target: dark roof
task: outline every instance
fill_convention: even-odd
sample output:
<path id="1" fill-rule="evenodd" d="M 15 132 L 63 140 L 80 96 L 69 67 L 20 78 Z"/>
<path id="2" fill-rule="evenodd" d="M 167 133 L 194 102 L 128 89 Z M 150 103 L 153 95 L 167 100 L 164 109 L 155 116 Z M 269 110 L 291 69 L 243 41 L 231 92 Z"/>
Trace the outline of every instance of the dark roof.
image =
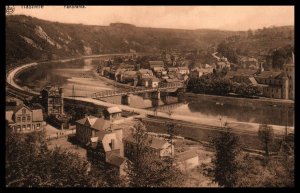
<path id="1" fill-rule="evenodd" d="M 156 77 L 151 77 L 149 78 L 152 82 L 155 81 L 159 82 L 160 80 Z"/>
<path id="2" fill-rule="evenodd" d="M 168 67 L 168 71 L 177 71 L 179 69 L 176 67 Z"/>
<path id="3" fill-rule="evenodd" d="M 226 77 L 233 78 L 231 77 L 238 76 L 244 76 L 249 77 L 254 75 L 257 71 L 258 70 L 243 69 L 239 69 L 235 71 L 228 71 L 226 75 Z"/>
<path id="4" fill-rule="evenodd" d="M 137 72 L 135 71 L 125 71 L 123 74 L 123 76 L 136 76 L 137 74 Z"/>
<path id="5" fill-rule="evenodd" d="M 82 125 L 83 125 L 88 121 L 91 128 L 101 131 L 103 131 L 107 129 L 109 126 L 110 128 L 111 122 L 102 118 L 98 118 L 93 116 L 88 116 L 84 118 L 77 121 L 75 122 Z"/>
<path id="6" fill-rule="evenodd" d="M 189 70 L 189 68 L 187 67 L 178 67 L 179 70 Z"/>
<path id="7" fill-rule="evenodd" d="M 294 59 L 294 54 L 292 51 L 290 57 L 288 57 L 285 63 L 285 64 L 290 65 L 294 65 L 295 64 Z"/>
<path id="8" fill-rule="evenodd" d="M 6 111 L 15 111 L 13 110 L 17 107 L 15 106 L 5 106 Z"/>
<path id="9" fill-rule="evenodd" d="M 155 66 L 164 66 L 164 62 L 162 61 L 149 61 L 150 66 L 151 68 Z"/>
<path id="10" fill-rule="evenodd" d="M 153 72 L 151 70 L 147 69 L 141 69 L 140 68 L 139 73 L 145 74 L 143 73 L 153 74 Z"/>
<path id="11" fill-rule="evenodd" d="M 171 78 L 173 79 L 165 79 L 165 81 L 169 83 L 174 82 L 179 82 L 181 81 L 176 78 Z"/>
<path id="12" fill-rule="evenodd" d="M 20 105 L 15 107 L 14 112 L 15 113 L 20 110 L 20 109 L 24 107 L 28 109 L 30 111 L 32 110 L 27 106 L 23 104 Z"/>
<path id="13" fill-rule="evenodd" d="M 102 141 L 105 135 L 110 133 L 112 132 L 106 131 L 100 131 L 96 133 L 97 137 L 98 137 L 98 141 Z"/>
<path id="14" fill-rule="evenodd" d="M 44 88 L 43 89 L 43 90 L 47 91 L 50 92 L 48 91 L 55 92 L 59 92 L 59 87 L 55 86 L 48 86 Z"/>
<path id="15" fill-rule="evenodd" d="M 157 66 L 153 67 L 153 70 L 156 71 L 164 71 L 165 69 L 165 68 L 160 66 Z"/>
<path id="16" fill-rule="evenodd" d="M 92 126 L 92 128 L 96 129 L 97 130 L 105 130 L 110 127 L 111 123 L 111 122 L 102 118 L 98 118 Z"/>
<path id="17" fill-rule="evenodd" d="M 180 162 L 193 158 L 198 156 L 197 152 L 194 150 L 190 150 L 188 151 L 182 152 L 175 155 L 175 160 L 176 162 Z"/>
<path id="18" fill-rule="evenodd" d="M 163 146 L 167 143 L 169 143 L 163 139 L 154 137 L 152 136 L 148 136 L 147 141 L 148 142 L 150 147 L 156 149 L 162 149 Z M 133 143 L 135 143 L 135 140 L 132 135 L 129 135 L 128 137 L 123 140 Z"/>
<path id="19" fill-rule="evenodd" d="M 264 71 L 262 72 L 257 74 L 256 77 L 259 78 L 275 78 L 279 76 L 282 72 L 278 71 L 279 72 L 273 71 Z"/>

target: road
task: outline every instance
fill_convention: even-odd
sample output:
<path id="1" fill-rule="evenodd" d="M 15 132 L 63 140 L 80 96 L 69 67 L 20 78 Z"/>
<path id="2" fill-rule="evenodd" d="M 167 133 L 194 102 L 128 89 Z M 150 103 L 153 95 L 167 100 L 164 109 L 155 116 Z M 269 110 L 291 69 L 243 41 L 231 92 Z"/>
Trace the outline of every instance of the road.
<path id="1" fill-rule="evenodd" d="M 174 115 L 162 112 L 156 112 L 156 116 L 160 118 L 164 118 L 188 122 L 196 124 L 201 124 L 209 126 L 220 127 L 220 122 L 213 119 L 204 118 L 187 116 L 174 114 Z M 113 104 L 106 102 L 94 99 L 81 97 L 64 97 L 72 100 L 81 101 L 93 103 L 93 104 L 106 107 L 118 106 L 121 109 L 127 111 L 135 112 L 145 116 L 150 115 L 154 116 L 154 111 L 145 109 L 141 109 L 127 106 L 125 105 Z M 237 130 L 241 130 L 241 132 L 257 132 L 259 127 L 259 124 L 254 123 L 242 122 L 230 122 L 226 123 L 232 128 Z M 285 126 L 271 125 L 273 128 L 275 133 L 282 135 L 285 131 Z M 294 133 L 294 127 L 289 127 L 289 131 L 290 133 Z"/>
<path id="2" fill-rule="evenodd" d="M 168 113 L 156 112 L 156 116 L 162 118 L 171 118 L 175 120 L 183 121 L 187 121 L 192 123 L 201 124 L 218 127 L 221 123 L 215 119 L 212 119 L 196 117 L 187 116 L 174 114 L 169 115 Z M 94 103 L 94 104 L 107 107 L 118 106 L 123 110 L 129 111 L 133 111 L 145 116 L 148 115 L 153 115 L 154 111 L 144 109 L 140 109 L 131 107 L 124 105 L 119 105 L 113 104 L 98 100 L 89 98 L 77 97 L 66 97 L 64 98 L 74 99 L 78 101 L 82 101 Z M 14 78 L 17 73 L 25 69 L 45 62 L 38 63 L 34 62 L 35 63 L 30 63 L 16 68 L 8 72 L 6 79 L 7 83 L 11 86 L 23 91 L 25 90 L 14 82 Z M 254 123 L 240 122 L 229 122 L 230 126 L 237 129 L 245 131 L 252 131 L 256 132 L 259 128 L 259 124 Z M 275 132 L 280 133 L 285 133 L 285 127 L 283 126 L 272 125 Z M 57 61 L 64 62 L 72 60 L 79 59 L 78 57 L 74 59 L 57 60 Z M 294 127 L 289 127 L 290 131 L 288 132 L 294 133 Z M 111 56 L 109 55 L 95 55 L 94 57 L 107 56 Z M 35 94 L 40 94 L 35 92 L 31 91 L 26 91 Z M 83 58 L 89 58 L 87 57 L 80 57 Z"/>

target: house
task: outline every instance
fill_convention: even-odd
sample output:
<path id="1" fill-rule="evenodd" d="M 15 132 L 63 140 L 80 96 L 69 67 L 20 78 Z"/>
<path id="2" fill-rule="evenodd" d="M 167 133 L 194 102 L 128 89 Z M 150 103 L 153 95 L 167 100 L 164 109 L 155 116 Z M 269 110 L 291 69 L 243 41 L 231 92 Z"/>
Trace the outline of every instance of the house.
<path id="1" fill-rule="evenodd" d="M 294 57 L 294 53 L 292 52 L 290 57 L 285 63 L 283 67 L 284 67 L 284 72 L 285 72 L 287 76 L 289 81 L 288 90 L 289 93 L 288 96 L 289 99 L 294 100 L 295 96 L 295 72 Z"/>
<path id="2" fill-rule="evenodd" d="M 103 111 L 104 118 L 107 120 L 111 120 L 116 119 L 120 117 L 121 117 L 122 110 L 119 107 L 115 106 L 113 107 L 109 107 Z"/>
<path id="3" fill-rule="evenodd" d="M 120 82 L 124 83 L 128 83 L 126 84 L 130 83 L 134 86 L 138 85 L 137 84 L 138 79 L 137 72 L 135 71 L 124 71 L 124 72 L 120 74 Z"/>
<path id="4" fill-rule="evenodd" d="M 193 69 L 192 69 L 189 75 L 191 79 L 192 78 L 198 78 L 204 75 L 208 74 L 213 73 L 213 68 L 201 68 L 197 67 Z"/>
<path id="5" fill-rule="evenodd" d="M 114 79 L 118 82 L 122 82 L 122 74 L 128 69 L 122 68 L 118 68 L 115 72 L 115 78 Z"/>
<path id="6" fill-rule="evenodd" d="M 85 145 L 89 142 L 92 137 L 95 137 L 100 133 L 110 129 L 112 125 L 112 122 L 103 118 L 100 118 L 92 116 L 86 116 L 86 117 L 75 122 L 76 128 L 76 138 L 78 142 Z"/>
<path id="7" fill-rule="evenodd" d="M 101 69 L 100 67 L 100 72 L 101 76 L 103 76 L 108 77 L 109 75 L 110 69 L 111 71 L 111 67 L 102 67 Z"/>
<path id="8" fill-rule="evenodd" d="M 121 176 L 122 176 L 126 174 L 125 169 L 127 162 L 126 158 L 124 158 L 124 154 L 123 145 L 122 141 L 123 135 L 122 129 L 115 129 L 110 131 L 99 132 L 95 135 L 97 136 L 92 137 L 87 145 L 87 158 L 92 164 L 96 164 L 98 166 L 112 169 L 112 171 L 117 172 L 115 173 Z"/>
<path id="9" fill-rule="evenodd" d="M 167 73 L 167 72 L 164 67 L 153 67 L 153 70 L 154 74 L 158 77 L 162 77 L 168 74 Z"/>
<path id="10" fill-rule="evenodd" d="M 64 114 L 64 109 L 63 92 L 63 88 L 54 86 L 48 86 L 42 90 L 41 93 L 41 103 L 45 110 L 47 115 L 60 115 Z"/>
<path id="11" fill-rule="evenodd" d="M 175 155 L 174 154 L 174 146 L 172 145 L 164 139 L 155 137 L 153 136 L 148 136 L 146 140 L 147 147 L 146 145 L 146 147 L 149 152 L 153 158 L 160 159 L 161 159 Z M 128 137 L 123 140 L 124 144 L 124 154 L 129 160 L 134 161 L 133 159 L 135 155 L 136 151 L 136 141 L 131 134 Z"/>
<path id="12" fill-rule="evenodd" d="M 48 86 L 42 90 L 41 93 L 41 103 L 45 110 L 48 116 L 47 118 L 47 122 L 49 123 L 53 126 L 60 129 L 68 129 L 69 127 L 69 123 L 70 117 L 65 114 L 64 111 L 63 88 L 54 86 Z"/>
<path id="13" fill-rule="evenodd" d="M 247 68 L 250 69 L 250 68 L 254 69 L 258 69 L 258 60 L 256 58 L 252 57 L 244 57 L 239 61 L 241 61 L 241 65 L 243 68 Z"/>
<path id="14" fill-rule="evenodd" d="M 188 75 L 190 72 L 188 67 L 178 67 L 178 72 L 183 75 Z"/>
<path id="15" fill-rule="evenodd" d="M 159 86 L 160 80 L 159 79 L 155 77 L 151 77 L 150 79 L 149 77 L 149 86 L 152 88 L 157 88 Z"/>
<path id="16" fill-rule="evenodd" d="M 253 82 L 253 78 L 254 76 L 257 72 L 257 70 L 241 69 L 237 69 L 239 70 L 233 71 L 231 70 L 226 72 L 228 73 L 224 76 L 229 79 L 230 79 L 234 82 L 241 83 L 252 84 Z"/>
<path id="17" fill-rule="evenodd" d="M 153 76 L 153 74 L 152 70 L 146 69 L 140 69 L 140 71 L 139 69 L 137 73 L 138 79 L 138 85 L 143 86 L 145 86 L 149 80 L 148 79 Z"/>
<path id="18" fill-rule="evenodd" d="M 289 97 L 289 80 L 287 75 L 288 74 L 284 72 L 266 71 L 262 71 L 257 74 L 254 77 L 259 84 L 263 85 L 263 95 L 264 97 L 282 99 L 288 99 Z"/>
<path id="19" fill-rule="evenodd" d="M 148 77 L 153 76 L 153 74 L 152 70 L 146 69 L 140 69 L 140 71 L 139 69 L 137 73 L 140 78 Z"/>
<path id="20" fill-rule="evenodd" d="M 168 73 L 173 72 L 177 73 L 178 72 L 178 68 L 176 67 L 168 67 L 168 70 L 167 68 Z"/>
<path id="21" fill-rule="evenodd" d="M 164 67 L 164 62 L 162 61 L 149 61 L 150 70 L 151 68 L 153 71 L 154 67 Z"/>
<path id="22" fill-rule="evenodd" d="M 186 173 L 195 168 L 199 165 L 199 158 L 197 152 L 194 150 L 188 150 L 190 151 L 186 151 L 179 153 L 175 154 L 174 159 L 174 165 L 178 167 L 182 172 Z"/>
<path id="23" fill-rule="evenodd" d="M 177 84 L 181 84 L 182 80 L 181 82 L 180 80 L 176 78 L 170 79 L 171 78 L 167 79 L 164 79 L 160 84 L 161 86 L 165 86 Z"/>
<path id="24" fill-rule="evenodd" d="M 23 104 L 22 105 L 16 106 L 6 107 L 6 112 L 5 117 L 8 122 L 8 125 L 11 130 L 17 132 L 26 132 L 42 130 L 44 128 L 45 122 L 44 122 L 42 109 L 38 107 L 29 107 Z"/>
<path id="25" fill-rule="evenodd" d="M 219 61 L 221 62 L 217 62 L 216 65 L 216 69 L 230 68 L 230 63 L 229 62 Z"/>

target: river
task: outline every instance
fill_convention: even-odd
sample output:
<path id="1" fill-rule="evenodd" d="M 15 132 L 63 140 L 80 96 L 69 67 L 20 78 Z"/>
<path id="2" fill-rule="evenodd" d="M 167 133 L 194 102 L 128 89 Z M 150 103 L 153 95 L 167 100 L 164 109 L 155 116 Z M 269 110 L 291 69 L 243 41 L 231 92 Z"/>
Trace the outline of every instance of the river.
<path id="1" fill-rule="evenodd" d="M 93 93 L 104 90 L 112 89 L 116 89 L 114 86 L 102 80 L 96 72 L 96 68 L 104 58 L 92 58 L 88 59 L 81 59 L 64 62 L 51 62 L 38 65 L 26 70 L 19 75 L 16 81 L 20 86 L 29 88 L 38 92 L 44 87 L 48 85 L 55 85 L 63 87 L 65 96 L 89 96 Z M 212 100 L 198 101 L 189 101 L 185 104 L 169 105 L 178 101 L 176 97 L 169 96 L 166 100 L 159 100 L 159 106 L 158 111 L 169 112 L 173 114 L 212 119 L 225 122 L 241 122 L 264 123 L 276 125 L 285 125 L 294 126 L 294 109 L 287 110 L 282 108 L 271 106 L 242 106 L 234 104 L 223 104 L 221 105 Z M 137 108 L 151 108 L 154 102 L 145 95 L 135 95 L 131 97 L 130 106 Z M 121 100 L 120 96 L 103 99 L 111 103 L 120 104 Z"/>

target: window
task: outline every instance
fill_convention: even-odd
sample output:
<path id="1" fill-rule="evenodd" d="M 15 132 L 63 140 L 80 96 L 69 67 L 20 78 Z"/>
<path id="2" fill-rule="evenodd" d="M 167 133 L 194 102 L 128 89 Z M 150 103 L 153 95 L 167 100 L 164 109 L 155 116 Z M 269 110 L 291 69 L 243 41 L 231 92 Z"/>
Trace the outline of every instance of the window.
<path id="1" fill-rule="evenodd" d="M 31 130 L 31 125 L 29 123 L 27 126 L 27 130 Z"/>
<path id="2" fill-rule="evenodd" d="M 21 126 L 19 124 L 17 127 L 17 131 L 21 131 Z"/>
<path id="3" fill-rule="evenodd" d="M 26 117 L 24 115 L 22 118 L 22 122 L 25 122 L 26 121 Z"/>
<path id="4" fill-rule="evenodd" d="M 17 122 L 21 122 L 21 117 L 17 117 Z"/>
<path id="5" fill-rule="evenodd" d="M 26 109 L 23 109 L 22 112 L 22 114 L 26 114 Z"/>
<path id="6" fill-rule="evenodd" d="M 38 129 L 40 129 L 40 123 L 38 123 L 36 127 Z"/>
<path id="7" fill-rule="evenodd" d="M 23 132 L 26 128 L 26 125 L 23 125 L 22 128 Z"/>
<path id="8" fill-rule="evenodd" d="M 31 120 L 30 116 L 27 116 L 27 121 L 30 121 Z"/>

